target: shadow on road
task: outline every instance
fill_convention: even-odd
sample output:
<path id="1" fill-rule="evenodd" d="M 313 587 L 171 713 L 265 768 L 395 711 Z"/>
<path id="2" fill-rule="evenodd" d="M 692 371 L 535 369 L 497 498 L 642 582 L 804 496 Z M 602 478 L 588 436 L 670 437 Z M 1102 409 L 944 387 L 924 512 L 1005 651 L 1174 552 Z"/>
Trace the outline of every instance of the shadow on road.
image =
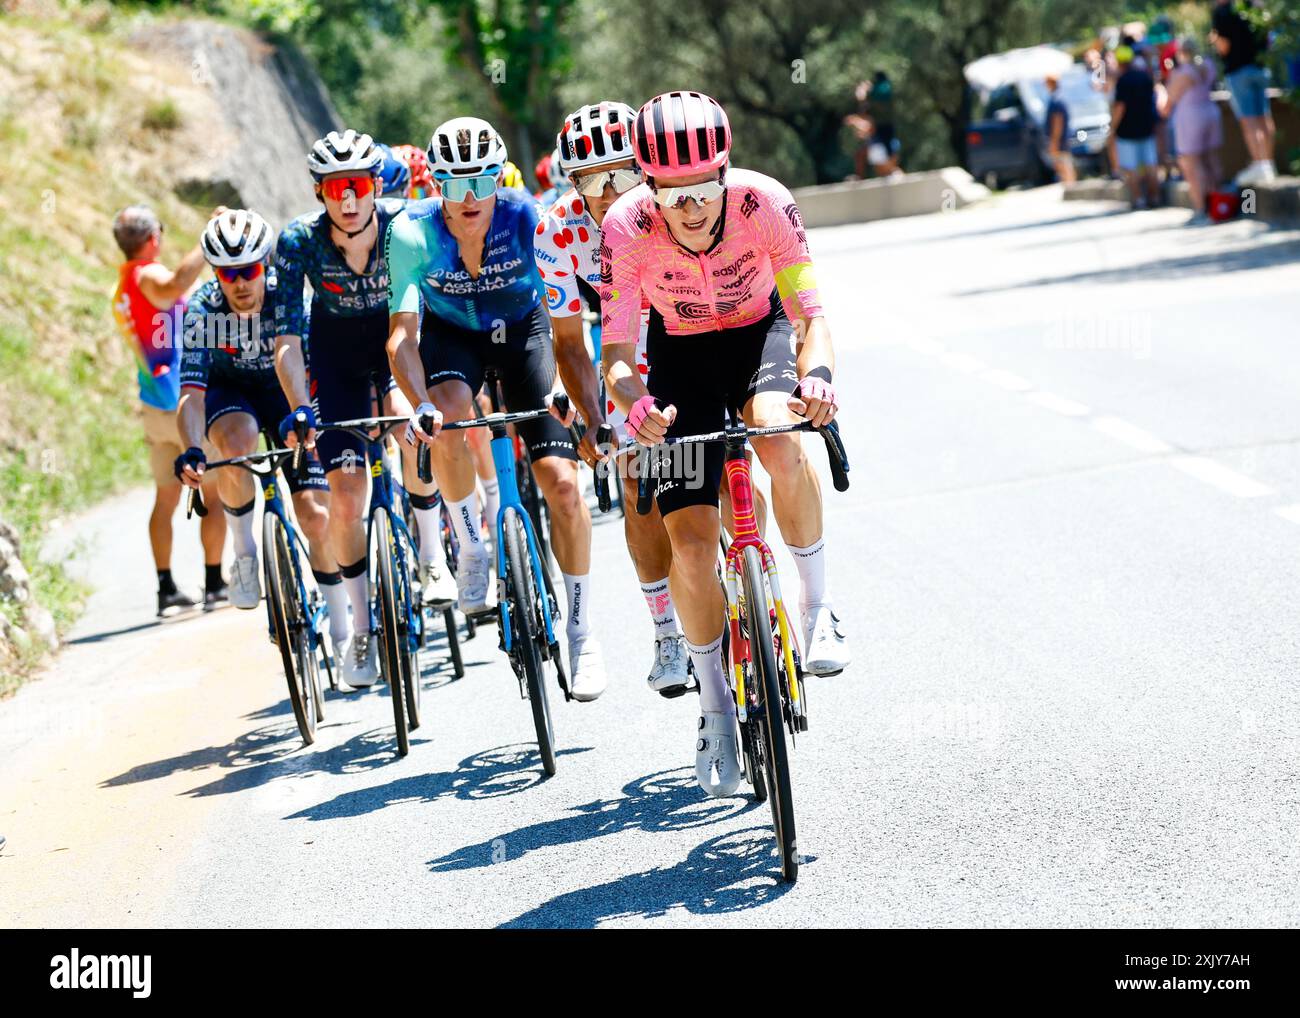
<path id="1" fill-rule="evenodd" d="M 518 794 L 540 783 L 544 777 L 539 754 L 534 744 L 519 744 L 483 751 L 461 761 L 453 771 L 427 773 L 405 777 L 381 785 L 345 792 L 329 800 L 290 815 L 287 819 L 307 819 L 317 821 L 364 815 L 398 803 L 429 803 L 445 796 L 474 800 Z M 590 747 L 561 749 L 557 755 L 566 756 L 590 751 Z"/>
<path id="2" fill-rule="evenodd" d="M 697 847 L 682 861 L 671 867 L 649 870 L 557 896 L 542 905 L 502 924 L 499 928 L 593 928 L 603 922 L 624 918 L 656 918 L 666 915 L 671 909 L 682 908 L 695 915 L 716 915 L 754 908 L 777 900 L 794 886 L 781 880 L 771 827 L 761 826 L 724 834 Z"/>
<path id="3" fill-rule="evenodd" d="M 650 831 L 680 830 L 718 822 L 745 812 L 754 804 L 738 796 L 724 799 L 709 798 L 698 788 L 693 770 L 682 768 L 643 777 L 623 787 L 624 797 L 601 800 L 568 808 L 571 815 L 544 821 L 459 849 L 429 863 L 432 872 L 441 872 L 478 868 L 524 857 L 530 852 L 547 847 L 579 843 L 629 830 Z"/>

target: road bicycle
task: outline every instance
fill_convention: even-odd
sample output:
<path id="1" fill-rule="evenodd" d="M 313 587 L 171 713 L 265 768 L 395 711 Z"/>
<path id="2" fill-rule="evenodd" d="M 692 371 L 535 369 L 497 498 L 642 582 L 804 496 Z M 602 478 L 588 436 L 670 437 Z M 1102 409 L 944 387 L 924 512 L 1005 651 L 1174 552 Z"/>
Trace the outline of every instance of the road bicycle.
<path id="1" fill-rule="evenodd" d="M 501 649 L 508 657 L 519 684 L 521 697 L 530 703 L 543 771 L 549 776 L 557 773 L 553 724 L 544 681 L 543 662 L 552 662 L 566 700 L 573 699 L 555 629 L 559 606 L 549 571 L 544 568 L 536 528 L 520 496 L 515 445 L 509 430 L 510 426 L 547 416 L 547 409 L 507 413 L 497 410 L 485 417 L 443 424 L 442 431 L 487 427 L 491 434 L 491 448 L 499 489 L 500 505 L 494 525 L 498 594 L 496 610 Z M 416 458 L 420 477 L 427 482 L 431 476 L 429 445 L 423 443 Z M 568 397 L 558 392 L 553 399 L 559 412 L 568 413 Z M 433 420 L 425 417 L 420 424 L 427 431 L 433 427 Z M 601 494 L 602 504 L 608 505 L 608 490 Z M 570 427 L 571 435 L 578 441 L 576 427 Z"/>
<path id="2" fill-rule="evenodd" d="M 256 476 L 262 488 L 264 507 L 261 546 L 270 638 L 279 650 L 289 690 L 291 705 L 304 745 L 314 744 L 317 725 L 325 717 L 319 670 L 324 667 L 331 688 L 337 689 L 335 665 L 326 636 L 327 608 L 305 562 L 309 560 L 305 542 L 291 519 L 276 480 L 284 461 L 294 455 L 289 449 L 277 448 L 269 435 L 265 436 L 270 450 L 208 463 L 205 469 L 241 468 Z M 206 516 L 208 511 L 197 489 L 187 488 L 186 515 Z"/>
<path id="3" fill-rule="evenodd" d="M 796 881 L 799 863 L 791 774 L 785 734 L 794 745 L 797 733 L 808 731 L 807 699 L 798 642 L 783 599 L 774 558 L 755 520 L 751 468 L 745 451 L 750 438 L 813 430 L 824 438 L 836 491 L 846 491 L 849 485 L 847 456 L 835 422 L 816 429 L 810 422 L 748 429 L 733 409 L 726 426 L 717 432 L 671 438 L 642 452 L 638 460 L 637 512 L 650 512 L 652 479 L 657 477 L 667 447 L 718 442 L 725 443 L 725 476 L 732 502 L 735 531 L 726 549 L 722 573 L 725 597 L 724 654 L 741 735 L 744 772 L 758 802 L 769 800 L 784 880 Z M 637 448 L 629 445 L 621 453 Z"/>

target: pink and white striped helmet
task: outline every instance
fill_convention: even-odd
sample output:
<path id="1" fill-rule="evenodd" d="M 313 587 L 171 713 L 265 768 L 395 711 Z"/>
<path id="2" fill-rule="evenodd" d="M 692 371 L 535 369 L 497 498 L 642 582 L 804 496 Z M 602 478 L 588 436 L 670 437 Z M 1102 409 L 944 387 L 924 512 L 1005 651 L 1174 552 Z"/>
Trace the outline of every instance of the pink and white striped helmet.
<path id="1" fill-rule="evenodd" d="M 715 99 L 697 92 L 676 91 L 659 95 L 645 103 L 638 112 L 634 124 L 636 160 L 648 177 L 685 177 L 721 168 L 726 165 L 731 144 L 731 133 L 726 113 Z"/>

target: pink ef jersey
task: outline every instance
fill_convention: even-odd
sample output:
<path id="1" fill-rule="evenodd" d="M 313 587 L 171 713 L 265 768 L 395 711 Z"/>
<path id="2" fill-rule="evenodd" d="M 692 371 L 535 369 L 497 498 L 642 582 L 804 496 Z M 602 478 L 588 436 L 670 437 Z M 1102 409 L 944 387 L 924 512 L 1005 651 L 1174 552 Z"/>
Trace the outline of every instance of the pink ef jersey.
<path id="1" fill-rule="evenodd" d="M 686 335 L 731 329 L 756 322 L 770 313 L 770 294 L 775 285 L 791 323 L 823 315 L 800 213 L 789 190 L 769 176 L 743 169 L 727 169 L 721 237 L 708 252 L 696 254 L 674 242 L 648 186 L 643 184 L 622 195 L 605 217 L 602 233 L 601 260 L 603 344 L 636 341 L 643 294 L 661 316 L 668 334 Z"/>

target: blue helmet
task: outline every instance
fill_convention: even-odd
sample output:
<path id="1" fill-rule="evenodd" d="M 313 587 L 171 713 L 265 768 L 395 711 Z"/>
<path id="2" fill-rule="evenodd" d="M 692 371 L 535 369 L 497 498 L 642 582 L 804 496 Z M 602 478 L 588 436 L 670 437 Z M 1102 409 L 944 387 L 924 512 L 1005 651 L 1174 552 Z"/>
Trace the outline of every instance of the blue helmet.
<path id="1" fill-rule="evenodd" d="M 377 147 L 384 158 L 379 168 L 380 184 L 381 197 L 407 197 L 410 189 L 411 176 L 407 165 L 398 157 L 390 146 L 378 142 Z"/>

